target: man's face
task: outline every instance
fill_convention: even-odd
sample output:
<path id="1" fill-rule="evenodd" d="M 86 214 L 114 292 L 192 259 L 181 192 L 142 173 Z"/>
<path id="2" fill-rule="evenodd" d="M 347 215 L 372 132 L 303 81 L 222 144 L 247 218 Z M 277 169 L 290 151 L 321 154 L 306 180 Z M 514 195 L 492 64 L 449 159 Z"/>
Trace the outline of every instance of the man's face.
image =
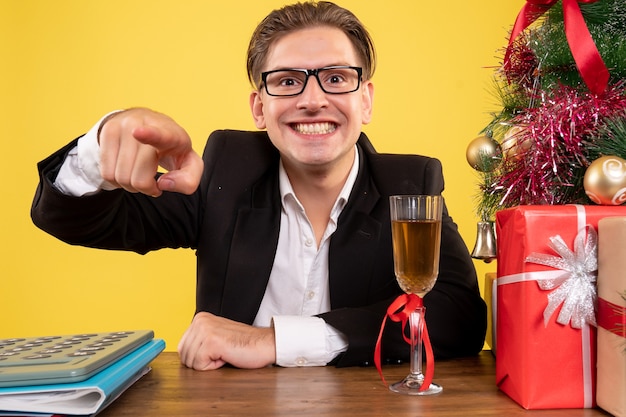
<path id="1" fill-rule="evenodd" d="M 328 94 L 323 91 L 315 78 L 311 76 L 308 80 L 306 87 L 300 95 L 288 97 L 277 97 L 268 95 L 264 89 L 251 93 L 250 104 L 257 129 L 266 129 L 272 142 L 280 152 L 286 167 L 300 169 L 332 169 L 336 166 L 350 167 L 353 156 L 353 146 L 360 135 L 362 124 L 369 123 L 371 118 L 373 87 L 369 80 L 365 80 L 357 91 L 345 94 Z M 338 29 L 327 27 L 316 27 L 299 30 L 286 35 L 278 40 L 269 51 L 263 71 L 292 68 L 309 69 L 340 65 L 361 66 L 353 47 L 347 36 Z"/>

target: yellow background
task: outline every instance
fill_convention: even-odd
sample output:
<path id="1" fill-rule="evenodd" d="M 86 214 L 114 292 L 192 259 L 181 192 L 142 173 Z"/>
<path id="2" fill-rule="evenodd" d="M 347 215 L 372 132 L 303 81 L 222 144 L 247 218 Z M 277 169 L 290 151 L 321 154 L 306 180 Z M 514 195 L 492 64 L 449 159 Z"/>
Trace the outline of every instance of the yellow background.
<path id="1" fill-rule="evenodd" d="M 195 256 L 192 250 L 165 250 L 144 256 L 65 245 L 36 228 L 30 220 L 29 209 L 37 182 L 36 163 L 86 130 L 109 110 L 145 105 L 170 115 L 188 130 L 199 153 L 210 131 L 220 128 L 254 129 L 248 106 L 249 85 L 245 73 L 245 50 L 253 28 L 272 9 L 283 5 L 285 0 L 234 0 L 228 1 L 190 0 L 123 0 L 101 1 L 67 0 L 4 0 L 0 1 L 0 129 L 2 148 L 0 271 L 0 337 L 150 328 L 174 350 L 193 314 L 195 295 Z M 491 81 L 512 24 L 524 0 L 438 1 L 392 0 L 384 1 L 343 0 L 337 2 L 355 12 L 372 33 L 380 60 L 375 79 L 374 121 L 364 128 L 380 152 L 420 153 L 436 157 L 443 161 L 447 204 L 471 251 L 474 244 L 476 228 L 475 203 L 477 176 L 464 157 L 467 145 L 490 120 L 490 112 L 498 110 L 498 101 L 492 94 Z M 495 271 L 495 265 L 476 261 L 480 282 L 486 271 Z"/>

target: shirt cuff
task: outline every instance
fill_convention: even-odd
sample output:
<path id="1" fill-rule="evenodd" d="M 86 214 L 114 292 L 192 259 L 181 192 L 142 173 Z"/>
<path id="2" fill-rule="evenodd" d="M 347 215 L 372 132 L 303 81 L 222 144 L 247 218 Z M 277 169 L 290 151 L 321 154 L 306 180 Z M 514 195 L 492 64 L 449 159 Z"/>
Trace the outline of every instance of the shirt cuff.
<path id="1" fill-rule="evenodd" d="M 100 171 L 100 150 L 98 142 L 98 131 L 103 120 L 107 117 L 116 112 L 111 112 L 103 117 L 83 136 L 77 141 L 77 146 L 69 152 L 54 182 L 55 187 L 65 194 L 79 197 L 87 194 L 94 193 L 103 189 L 108 190 L 116 188 L 102 178 Z"/>
<path id="2" fill-rule="evenodd" d="M 274 316 L 272 320 L 275 332 L 276 352 L 276 364 L 285 367 L 324 366 L 334 359 L 338 354 L 347 350 L 348 344 L 345 335 L 326 323 L 323 319 L 316 317 L 292 316 Z"/>

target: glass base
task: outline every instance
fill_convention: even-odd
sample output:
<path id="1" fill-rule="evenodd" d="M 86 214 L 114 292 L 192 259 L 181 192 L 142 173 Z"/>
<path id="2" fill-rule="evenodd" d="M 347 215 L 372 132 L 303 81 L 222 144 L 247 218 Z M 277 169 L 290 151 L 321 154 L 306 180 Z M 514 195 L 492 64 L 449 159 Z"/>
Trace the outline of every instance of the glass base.
<path id="1" fill-rule="evenodd" d="M 441 393 L 443 389 L 439 384 L 431 383 L 430 387 L 421 391 L 420 390 L 424 379 L 423 375 L 414 375 L 410 374 L 403 380 L 389 386 L 389 389 L 394 392 L 406 395 L 417 395 L 415 396 L 433 395 Z"/>

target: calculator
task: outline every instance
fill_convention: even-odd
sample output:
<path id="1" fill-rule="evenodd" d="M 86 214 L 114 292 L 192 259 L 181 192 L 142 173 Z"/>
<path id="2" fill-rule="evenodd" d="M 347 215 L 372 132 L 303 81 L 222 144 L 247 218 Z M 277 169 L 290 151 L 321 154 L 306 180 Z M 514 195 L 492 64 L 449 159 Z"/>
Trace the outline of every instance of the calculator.
<path id="1" fill-rule="evenodd" d="M 153 339 L 154 335 L 153 330 L 135 330 L 131 331 L 123 331 L 66 335 L 56 335 L 22 338 L 0 339 L 0 387 L 9 387 L 76 382 L 83 381 L 132 351 Z"/>

